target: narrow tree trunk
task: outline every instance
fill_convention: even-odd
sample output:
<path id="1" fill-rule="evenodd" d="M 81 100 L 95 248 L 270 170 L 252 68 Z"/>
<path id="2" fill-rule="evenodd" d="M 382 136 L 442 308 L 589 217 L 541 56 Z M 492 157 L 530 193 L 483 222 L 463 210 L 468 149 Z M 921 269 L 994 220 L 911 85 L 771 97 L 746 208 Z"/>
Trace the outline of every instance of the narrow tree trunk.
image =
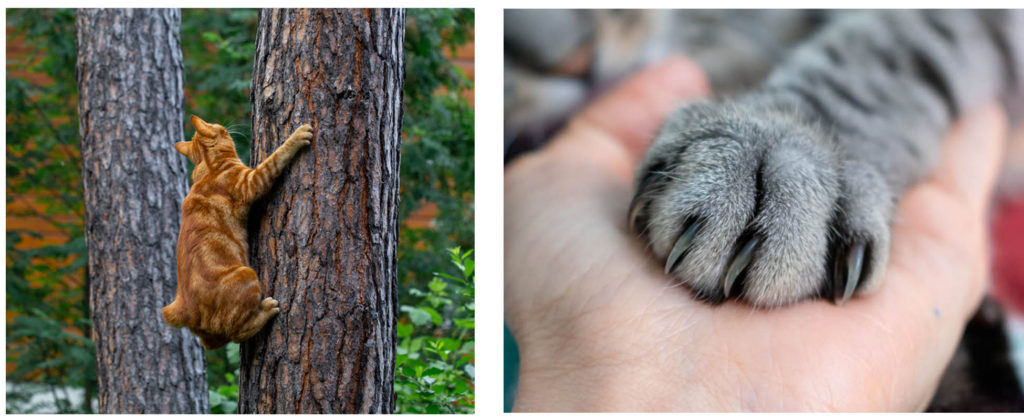
<path id="1" fill-rule="evenodd" d="M 180 219 L 180 205 L 187 191 L 186 163 L 172 146 L 183 137 L 183 62 L 179 43 L 180 10 L 79 10 L 77 18 L 79 113 L 85 205 L 85 232 L 88 248 L 91 317 L 96 350 L 99 406 L 100 413 L 208 413 L 208 393 L 203 352 L 196 338 L 186 330 L 169 327 L 162 319 L 160 309 L 174 298 L 176 281 L 175 250 Z"/>
<path id="2" fill-rule="evenodd" d="M 297 127 L 306 122 L 314 127 L 312 145 L 301 153 L 250 215 L 252 262 L 265 292 L 279 301 L 282 311 L 261 334 L 242 344 L 239 403 L 240 413 L 386 413 L 394 411 L 393 387 L 396 308 L 396 264 L 398 177 L 402 107 L 404 10 L 264 10 L 259 13 L 255 61 L 251 93 L 253 104 L 253 164 L 266 158 Z"/>

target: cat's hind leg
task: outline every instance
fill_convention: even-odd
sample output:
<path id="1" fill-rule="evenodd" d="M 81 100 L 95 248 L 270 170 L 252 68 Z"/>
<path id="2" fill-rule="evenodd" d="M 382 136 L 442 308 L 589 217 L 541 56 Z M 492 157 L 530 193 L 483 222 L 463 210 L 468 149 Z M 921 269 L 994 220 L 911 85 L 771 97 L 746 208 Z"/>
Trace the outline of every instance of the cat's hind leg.
<path id="1" fill-rule="evenodd" d="M 237 266 L 222 275 L 217 286 L 218 293 L 214 302 L 216 307 L 210 326 L 206 329 L 217 330 L 217 334 L 224 336 L 235 342 L 240 342 L 249 338 L 260 330 L 270 318 L 280 311 L 276 302 L 272 298 L 262 299 L 261 290 L 257 276 L 254 270 L 247 266 Z M 267 300 L 273 301 L 272 306 Z"/>
<path id="2" fill-rule="evenodd" d="M 271 297 L 267 297 L 260 302 L 257 312 L 243 325 L 239 328 L 236 334 L 232 335 L 232 341 L 239 342 L 246 340 L 250 338 L 262 329 L 269 320 L 280 312 L 277 301 Z"/>

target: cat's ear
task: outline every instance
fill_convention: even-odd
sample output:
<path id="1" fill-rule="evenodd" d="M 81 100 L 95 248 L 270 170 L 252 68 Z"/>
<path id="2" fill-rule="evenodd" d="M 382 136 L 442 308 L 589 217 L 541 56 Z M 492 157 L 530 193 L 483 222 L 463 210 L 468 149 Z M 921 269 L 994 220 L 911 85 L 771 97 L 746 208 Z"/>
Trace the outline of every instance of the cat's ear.
<path id="1" fill-rule="evenodd" d="M 206 137 L 217 137 L 217 134 L 211 126 L 197 116 L 193 115 L 191 117 L 191 121 L 197 132 Z"/>
<path id="2" fill-rule="evenodd" d="M 178 152 L 187 157 L 191 160 L 192 142 L 179 142 L 175 144 L 175 148 Z"/>

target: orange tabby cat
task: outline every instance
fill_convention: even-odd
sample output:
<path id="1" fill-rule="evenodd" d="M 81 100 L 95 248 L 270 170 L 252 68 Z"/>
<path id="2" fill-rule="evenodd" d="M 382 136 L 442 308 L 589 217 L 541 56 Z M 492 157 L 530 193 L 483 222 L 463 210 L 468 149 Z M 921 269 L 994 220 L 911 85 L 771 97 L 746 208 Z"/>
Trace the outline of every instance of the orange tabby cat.
<path id="1" fill-rule="evenodd" d="M 277 301 L 270 297 L 261 300 L 261 290 L 255 271 L 246 264 L 248 252 L 246 221 L 251 204 L 268 191 L 273 181 L 301 148 L 309 144 L 313 134 L 310 125 L 301 126 L 268 158 L 255 169 L 247 168 L 237 156 L 233 141 L 224 127 L 207 123 L 192 115 L 191 120 L 197 132 L 190 142 L 178 142 L 174 148 L 194 162 L 193 185 L 182 205 L 182 219 L 177 250 L 178 278 L 175 301 L 161 310 L 165 321 L 175 327 L 187 326 L 208 350 L 218 348 L 231 341 L 240 342 L 249 338 L 263 328 L 266 322 L 280 311 Z"/>

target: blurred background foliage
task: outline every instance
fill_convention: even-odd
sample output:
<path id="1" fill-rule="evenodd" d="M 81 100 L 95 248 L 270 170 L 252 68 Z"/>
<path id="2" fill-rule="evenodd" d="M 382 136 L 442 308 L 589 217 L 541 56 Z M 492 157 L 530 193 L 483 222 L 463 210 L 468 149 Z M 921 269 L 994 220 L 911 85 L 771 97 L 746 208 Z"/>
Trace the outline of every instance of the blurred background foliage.
<path id="1" fill-rule="evenodd" d="M 73 10 L 8 10 L 8 47 L 10 52 L 12 38 L 23 37 L 23 55 L 8 54 L 6 95 L 7 225 L 6 237 L 7 253 L 6 269 L 7 411 L 35 412 L 38 406 L 54 412 L 92 412 L 90 403 L 72 404 L 70 390 L 76 388 L 84 389 L 84 396 L 91 398 L 96 392 L 95 362 L 89 317 L 86 249 L 83 231 L 84 206 L 78 141 L 75 30 Z M 50 394 L 50 405 L 30 404 L 30 398 L 40 392 Z M 12 214 L 20 215 L 13 221 Z"/>
<path id="2" fill-rule="evenodd" d="M 472 83 L 465 73 L 451 62 L 457 50 L 473 40 L 474 14 L 472 9 L 408 9 L 405 46 L 405 72 L 402 158 L 400 180 L 398 262 L 400 311 L 395 381 L 396 413 L 473 413 L 475 404 L 473 384 L 475 361 L 473 246 L 474 242 L 474 112 L 464 93 L 472 90 Z M 433 204 L 437 207 L 428 226 L 415 228 L 411 221 L 417 210 L 429 209 Z M 425 322 L 422 312 L 429 312 L 430 320 Z"/>
<path id="3" fill-rule="evenodd" d="M 92 412 L 95 403 L 70 400 L 96 397 L 95 363 L 90 331 L 78 131 L 74 11 L 66 9 L 8 9 L 7 114 L 7 412 Z M 471 9 L 409 9 L 407 16 L 405 47 L 406 73 L 400 196 L 399 283 L 399 362 L 396 366 L 397 412 L 472 413 L 474 356 L 472 254 L 473 242 L 473 199 L 474 113 L 470 100 L 473 81 L 451 60 L 458 48 L 472 45 L 474 16 Z M 251 109 L 249 95 L 256 26 L 255 9 L 184 9 L 182 16 L 181 38 L 185 67 L 185 113 L 182 118 L 187 140 L 192 132 L 185 116 L 192 114 L 229 126 L 243 162 L 249 160 Z M 230 344 L 224 348 L 207 352 L 211 413 L 234 413 L 237 403 L 238 345 Z M 410 218 L 427 219 L 418 224 Z"/>

